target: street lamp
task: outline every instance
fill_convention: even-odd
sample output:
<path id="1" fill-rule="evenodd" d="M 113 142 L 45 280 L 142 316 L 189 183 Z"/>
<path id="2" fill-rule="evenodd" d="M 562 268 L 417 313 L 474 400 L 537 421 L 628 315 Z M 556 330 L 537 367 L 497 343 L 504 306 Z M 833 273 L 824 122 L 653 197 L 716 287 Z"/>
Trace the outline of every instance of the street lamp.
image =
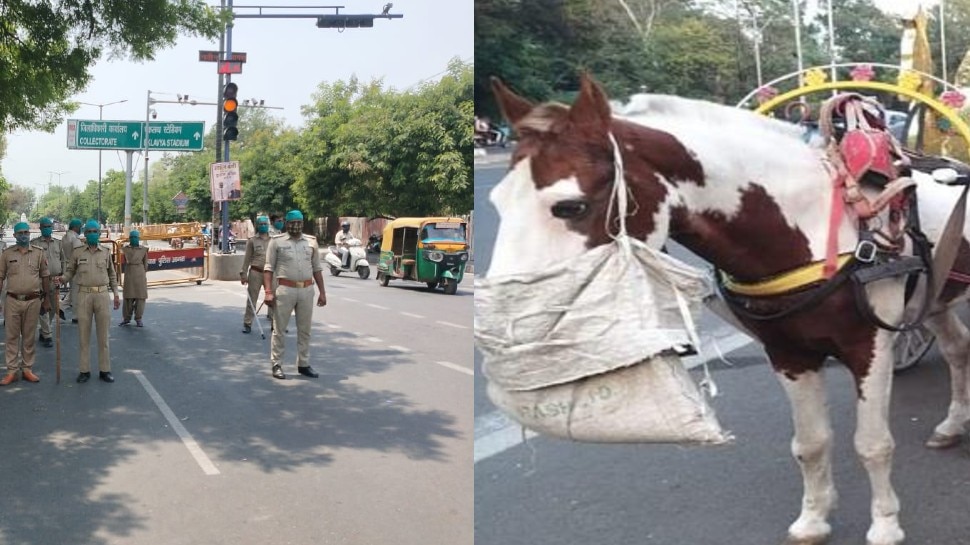
<path id="1" fill-rule="evenodd" d="M 102 221 L 102 150 L 99 149 L 99 166 L 98 189 L 98 218 L 99 225 Z M 99 121 L 103 120 L 103 107 L 116 104 L 127 102 L 127 98 L 123 100 L 101 104 L 96 104 L 83 102 L 79 102 L 79 104 L 91 106 L 95 106 L 99 108 Z"/>

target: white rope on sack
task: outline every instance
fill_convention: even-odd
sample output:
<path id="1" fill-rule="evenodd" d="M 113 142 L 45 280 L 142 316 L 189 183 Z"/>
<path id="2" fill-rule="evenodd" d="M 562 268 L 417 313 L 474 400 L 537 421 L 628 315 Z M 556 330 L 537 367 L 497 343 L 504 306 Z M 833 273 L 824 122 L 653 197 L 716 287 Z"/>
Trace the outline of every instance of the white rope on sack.
<path id="1" fill-rule="evenodd" d="M 636 209 L 629 211 L 629 204 L 630 189 L 625 179 L 624 165 L 620 147 L 613 133 L 609 131 L 608 136 L 612 148 L 615 174 L 613 187 L 610 196 L 606 217 L 607 234 L 609 234 L 610 212 L 613 208 L 614 200 L 617 204 L 619 229 L 617 236 L 610 235 L 618 244 L 627 267 L 632 260 L 632 245 L 636 245 L 651 252 L 656 252 L 643 242 L 628 235 L 626 224 L 626 216 L 636 214 Z M 699 385 L 711 398 L 718 396 L 718 388 L 711 375 L 707 361 L 703 356 L 702 348 L 695 322 L 689 308 L 687 300 L 674 282 L 670 282 L 682 318 L 689 338 L 702 360 L 702 367 L 704 376 Z"/>

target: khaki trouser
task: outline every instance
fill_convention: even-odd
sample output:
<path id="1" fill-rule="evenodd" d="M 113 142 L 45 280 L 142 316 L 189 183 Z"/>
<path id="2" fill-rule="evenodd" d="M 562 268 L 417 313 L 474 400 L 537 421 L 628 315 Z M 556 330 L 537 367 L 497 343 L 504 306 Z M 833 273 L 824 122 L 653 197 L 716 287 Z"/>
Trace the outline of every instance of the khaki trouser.
<path id="1" fill-rule="evenodd" d="M 73 318 L 78 319 L 78 306 L 77 308 L 78 300 L 78 286 L 76 282 L 72 280 L 70 283 L 66 305 L 70 310 L 72 314 Z"/>
<path id="2" fill-rule="evenodd" d="M 297 367 L 306 367 L 310 365 L 309 358 L 310 331 L 315 300 L 315 290 L 313 284 L 303 288 L 295 288 L 281 285 L 277 287 L 275 298 L 274 328 L 271 343 L 271 366 L 282 365 L 285 351 L 285 332 L 288 326 L 290 317 L 295 308 L 297 327 Z"/>
<path id="3" fill-rule="evenodd" d="M 37 298 L 27 301 L 20 301 L 12 297 L 6 297 L 4 309 L 5 329 L 5 348 L 6 364 L 8 372 L 16 372 L 21 366 L 21 344 L 22 346 L 22 368 L 31 369 L 35 361 L 36 349 L 36 339 L 34 335 L 41 305 L 41 298 Z"/>
<path id="4" fill-rule="evenodd" d="M 83 373 L 90 373 L 90 345 L 92 317 L 96 323 L 99 371 L 104 372 L 110 371 L 110 357 L 108 337 L 111 306 L 110 292 L 93 292 L 79 291 L 75 300 L 75 308 L 78 321 L 80 340 L 79 371 Z"/>
<path id="5" fill-rule="evenodd" d="M 123 301 L 123 322 L 129 322 L 134 314 L 135 320 L 139 321 L 142 319 L 146 303 L 146 298 L 125 298 Z"/>
<path id="6" fill-rule="evenodd" d="M 52 282 L 52 288 L 47 295 L 49 306 L 49 311 L 45 314 L 39 316 L 39 324 L 40 334 L 46 339 L 52 339 L 52 324 L 54 319 L 58 319 L 55 313 L 55 302 L 59 295 L 58 290 L 54 287 Z"/>
<path id="7" fill-rule="evenodd" d="M 250 268 L 247 280 L 248 299 L 252 301 L 252 307 L 247 301 L 244 317 L 244 325 L 252 325 L 255 314 L 255 309 L 258 308 L 259 295 L 263 287 L 263 273 Z M 272 321 L 272 307 L 267 307 L 267 315 Z M 276 283 L 274 277 L 274 285 Z"/>

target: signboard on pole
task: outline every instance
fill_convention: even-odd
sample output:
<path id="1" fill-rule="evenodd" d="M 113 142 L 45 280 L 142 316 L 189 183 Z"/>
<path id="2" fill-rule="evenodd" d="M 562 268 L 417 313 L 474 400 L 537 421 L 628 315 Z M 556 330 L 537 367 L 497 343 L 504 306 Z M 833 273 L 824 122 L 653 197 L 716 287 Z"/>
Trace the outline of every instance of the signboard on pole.
<path id="1" fill-rule="evenodd" d="M 176 209 L 176 213 L 180 214 L 184 214 L 186 211 L 187 204 L 189 200 L 188 196 L 182 191 L 179 191 L 172 199 L 174 205 Z"/>
<path id="2" fill-rule="evenodd" d="M 212 163 L 210 166 L 210 183 L 212 194 L 212 199 L 214 202 L 235 200 L 241 199 L 241 181 L 238 161 Z"/>
<path id="3" fill-rule="evenodd" d="M 78 120 L 71 119 L 67 120 L 67 149 L 110 150 L 144 150 L 145 121 Z M 199 151 L 203 150 L 204 122 L 198 120 L 190 122 L 149 122 L 148 147 L 149 151 Z"/>
<path id="4" fill-rule="evenodd" d="M 219 62 L 223 60 L 219 51 L 207 50 L 199 50 L 199 62 Z M 231 52 L 229 60 L 244 63 L 247 61 L 247 52 Z"/>

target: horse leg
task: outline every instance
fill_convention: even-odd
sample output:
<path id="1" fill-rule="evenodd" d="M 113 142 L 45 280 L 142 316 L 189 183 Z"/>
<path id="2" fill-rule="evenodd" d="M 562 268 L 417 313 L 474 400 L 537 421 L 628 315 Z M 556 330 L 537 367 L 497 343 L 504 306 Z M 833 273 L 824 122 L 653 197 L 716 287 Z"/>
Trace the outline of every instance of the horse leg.
<path id="1" fill-rule="evenodd" d="M 836 504 L 837 494 L 832 477 L 831 455 L 833 435 L 829 419 L 822 371 L 809 371 L 793 376 L 781 371 L 793 359 L 789 354 L 782 359 L 771 358 L 776 370 L 776 375 L 783 387 L 791 403 L 794 433 L 791 445 L 792 453 L 800 467 L 803 480 L 803 495 L 800 515 L 789 527 L 786 545 L 814 545 L 824 543 L 831 533 L 831 527 L 827 521 L 827 517 Z M 823 358 L 812 358 L 818 361 L 801 368 L 820 368 Z"/>
<path id="2" fill-rule="evenodd" d="M 928 448 L 947 448 L 957 445 L 970 424 L 970 381 L 967 376 L 970 371 L 970 331 L 952 308 L 929 317 L 924 324 L 937 336 L 939 349 L 949 367 L 951 388 L 951 399 L 946 418 L 935 429 L 932 435 L 926 442 Z"/>
<path id="3" fill-rule="evenodd" d="M 857 377 L 860 397 L 857 403 L 857 424 L 854 440 L 855 449 L 869 476 L 872 496 L 871 507 L 872 522 L 866 536 L 868 545 L 898 545 L 904 541 L 904 533 L 899 524 L 898 516 L 900 505 L 890 480 L 891 467 L 895 444 L 889 426 L 889 411 L 893 373 L 892 333 L 884 330 L 877 330 L 875 344 L 867 375 Z"/>

